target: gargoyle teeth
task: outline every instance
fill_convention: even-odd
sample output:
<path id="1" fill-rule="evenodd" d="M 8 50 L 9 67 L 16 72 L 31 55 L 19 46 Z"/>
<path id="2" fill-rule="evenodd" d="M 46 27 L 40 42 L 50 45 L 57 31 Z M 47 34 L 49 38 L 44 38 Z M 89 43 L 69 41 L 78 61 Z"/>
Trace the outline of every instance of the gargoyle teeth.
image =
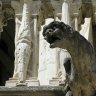
<path id="1" fill-rule="evenodd" d="M 44 37 L 45 40 L 47 40 L 47 37 Z"/>

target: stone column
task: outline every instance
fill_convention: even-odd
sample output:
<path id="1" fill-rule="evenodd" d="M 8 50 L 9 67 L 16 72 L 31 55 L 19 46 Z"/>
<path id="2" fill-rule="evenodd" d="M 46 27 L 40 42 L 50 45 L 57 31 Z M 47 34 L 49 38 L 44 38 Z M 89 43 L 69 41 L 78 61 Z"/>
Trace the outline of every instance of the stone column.
<path id="1" fill-rule="evenodd" d="M 79 14 L 78 13 L 74 13 L 75 21 L 75 30 L 78 31 L 79 30 L 78 25 L 78 16 Z"/>
<path id="2" fill-rule="evenodd" d="M 43 26 L 41 26 L 41 31 L 39 33 L 39 63 L 38 76 L 39 82 L 40 80 L 40 85 L 46 85 L 47 82 L 45 78 L 46 72 L 46 45 L 47 43 L 44 39 L 44 38 L 42 34 L 43 30 Z"/>
<path id="3" fill-rule="evenodd" d="M 14 69 L 18 69 L 14 71 L 13 79 L 14 78 L 18 78 L 18 81 L 23 83 L 24 82 L 25 82 L 27 74 L 27 70 L 30 57 L 31 49 L 31 44 L 32 40 L 30 26 L 30 2 L 26 0 L 24 0 L 23 12 L 21 24 L 19 31 L 17 34 L 17 41 L 15 43 L 16 47 L 15 45 L 15 55 L 16 63 L 17 63 L 15 67 L 18 67 Z"/>
<path id="4" fill-rule="evenodd" d="M 54 55 L 57 57 L 55 57 L 56 59 L 55 68 L 56 72 L 55 70 L 56 74 L 55 72 L 56 75 L 53 77 L 52 78 L 49 82 L 50 85 L 53 86 L 59 86 L 61 84 L 62 80 L 63 79 L 59 76 L 60 68 L 60 48 L 55 48 L 56 52 Z M 56 14 L 55 19 L 57 21 L 61 22 L 61 20 L 59 18 L 61 14 Z"/>
<path id="5" fill-rule="evenodd" d="M 42 34 L 43 30 L 43 27 L 49 24 L 51 22 L 55 20 L 51 18 L 47 18 L 45 21 L 45 25 L 44 24 L 41 28 L 40 34 L 39 38 L 40 36 L 39 41 L 39 46 L 40 44 L 39 49 L 39 64 L 38 77 L 40 81 L 40 85 L 49 85 L 50 84 L 50 80 L 54 77 L 56 77 L 57 73 L 57 67 L 58 63 L 57 65 L 58 61 L 57 54 L 57 49 L 51 49 L 49 46 L 48 41 L 47 43 L 45 39 L 44 41 L 44 38 Z"/>
<path id="6" fill-rule="evenodd" d="M 70 14 L 69 9 L 68 0 L 64 0 L 64 1 L 62 5 L 62 16 L 61 21 L 65 23 L 66 24 L 70 25 L 71 26 L 70 18 Z"/>
<path id="7" fill-rule="evenodd" d="M 81 25 L 80 35 L 81 34 L 83 36 L 93 45 L 93 40 L 92 36 L 93 38 L 92 33 L 92 24 L 91 17 L 87 18 L 85 18 L 85 21 L 83 25 Z"/>
<path id="8" fill-rule="evenodd" d="M 21 26 L 21 22 L 17 16 L 15 18 L 16 29 L 15 27 L 15 48 L 16 48 L 17 38 L 20 26 Z M 15 66 L 14 71 L 14 75 L 16 73 L 18 69 L 17 70 L 18 66 L 17 58 L 16 58 L 15 58 L 14 64 L 14 68 Z M 16 54 L 17 53 L 15 53 L 15 56 L 16 57 Z M 17 52 L 16 51 L 15 49 L 15 52 Z"/>
<path id="9" fill-rule="evenodd" d="M 29 86 L 37 86 L 38 84 L 36 83 L 38 83 L 35 79 L 34 81 L 31 77 L 31 80 L 27 78 L 28 76 L 28 70 L 30 69 L 28 69 L 30 65 L 31 63 L 32 65 L 32 62 L 30 63 L 30 59 L 33 59 L 31 58 L 33 45 L 32 42 L 33 39 L 31 38 L 33 37 L 32 34 L 30 24 L 31 24 L 30 19 L 31 21 L 30 16 L 31 18 L 30 9 L 30 5 L 31 1 L 29 0 L 24 0 L 23 11 L 22 18 L 21 22 L 18 21 L 20 20 L 16 19 L 18 23 L 16 23 L 16 27 L 15 42 L 15 66 L 14 71 L 13 78 L 8 81 L 10 82 L 6 82 L 6 86 L 12 86 L 21 85 L 25 85 L 27 84 Z M 19 28 L 19 23 L 21 25 L 20 26 L 20 28 Z"/>
<path id="10" fill-rule="evenodd" d="M 34 72 L 33 76 L 36 77 L 38 76 L 38 71 L 39 57 L 39 38 L 38 25 L 38 15 L 36 14 L 33 15 L 34 23 L 34 28 L 33 41 L 34 41 L 33 44 L 33 66 L 32 70 L 33 68 L 33 74 Z"/>
<path id="11" fill-rule="evenodd" d="M 66 78 L 66 74 L 65 69 L 63 65 L 65 61 L 66 58 L 70 58 L 71 57 L 69 53 L 66 49 L 60 49 L 59 53 L 60 51 L 60 69 L 58 70 L 60 70 L 58 74 L 62 75 L 60 77 L 62 78 L 62 82 L 60 83 L 64 83 L 64 82 Z M 69 12 L 70 14 L 69 9 L 69 7 L 68 2 L 69 1 L 65 0 L 64 1 L 62 5 L 62 14 L 61 21 L 65 23 L 66 24 L 70 25 L 71 26 L 70 16 Z"/>

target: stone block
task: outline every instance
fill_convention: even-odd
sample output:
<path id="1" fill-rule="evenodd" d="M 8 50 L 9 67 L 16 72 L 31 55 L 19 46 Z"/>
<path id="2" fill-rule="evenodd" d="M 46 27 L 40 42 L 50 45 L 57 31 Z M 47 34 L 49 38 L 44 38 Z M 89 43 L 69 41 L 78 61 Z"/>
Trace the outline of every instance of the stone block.
<path id="1" fill-rule="evenodd" d="M 18 83 L 18 80 L 16 79 L 11 78 L 7 81 L 6 82 L 5 86 L 7 87 L 11 87 L 22 86 L 39 86 L 40 85 L 39 80 L 38 80 L 34 78 L 32 78 L 25 81 L 27 82 L 22 83 Z"/>
<path id="2" fill-rule="evenodd" d="M 60 86 L 35 86 L 31 87 L 23 86 L 17 86 L 19 87 L 14 87 L 10 88 L 6 87 L 0 87 L 0 96 L 65 96 L 64 87 Z"/>

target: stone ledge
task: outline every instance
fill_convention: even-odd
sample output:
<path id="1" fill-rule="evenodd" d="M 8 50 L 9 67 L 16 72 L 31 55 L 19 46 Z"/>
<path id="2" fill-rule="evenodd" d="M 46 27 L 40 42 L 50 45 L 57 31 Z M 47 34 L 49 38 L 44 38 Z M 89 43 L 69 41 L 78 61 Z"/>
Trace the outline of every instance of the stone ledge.
<path id="1" fill-rule="evenodd" d="M 13 78 L 9 78 L 8 82 L 7 80 L 5 86 L 8 87 L 15 87 L 20 85 L 21 87 L 21 85 L 24 86 L 24 85 L 28 87 L 31 86 L 39 86 L 40 85 L 39 80 L 36 79 L 38 78 L 32 77 L 34 78 L 29 78 L 29 79 L 24 82 L 26 83 L 18 83 L 18 80 Z"/>
<path id="2" fill-rule="evenodd" d="M 21 87 L 23 86 L 19 87 L 10 87 L 12 88 L 4 87 L 0 87 L 0 96 L 64 96 L 64 87 L 62 86 L 57 86 L 59 87 L 53 86 L 40 86 L 36 87 L 38 86 L 28 87 L 23 87 L 25 86 Z"/>

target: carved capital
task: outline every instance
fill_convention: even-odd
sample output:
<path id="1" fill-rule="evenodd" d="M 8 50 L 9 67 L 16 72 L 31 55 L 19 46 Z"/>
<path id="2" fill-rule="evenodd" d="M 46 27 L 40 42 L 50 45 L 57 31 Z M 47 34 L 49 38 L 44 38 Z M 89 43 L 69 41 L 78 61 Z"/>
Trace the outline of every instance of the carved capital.
<path id="1" fill-rule="evenodd" d="M 18 1 L 11 1 L 11 5 L 14 10 L 15 10 L 15 14 L 19 13 L 20 9 L 20 2 Z"/>
<path id="2" fill-rule="evenodd" d="M 8 4 L 4 3 L 3 4 L 0 0 L 0 32 L 4 31 L 3 30 L 3 26 L 6 26 L 7 25 L 7 21 L 11 19 L 14 19 L 14 13 L 15 15 L 14 10 L 8 2 Z"/>

